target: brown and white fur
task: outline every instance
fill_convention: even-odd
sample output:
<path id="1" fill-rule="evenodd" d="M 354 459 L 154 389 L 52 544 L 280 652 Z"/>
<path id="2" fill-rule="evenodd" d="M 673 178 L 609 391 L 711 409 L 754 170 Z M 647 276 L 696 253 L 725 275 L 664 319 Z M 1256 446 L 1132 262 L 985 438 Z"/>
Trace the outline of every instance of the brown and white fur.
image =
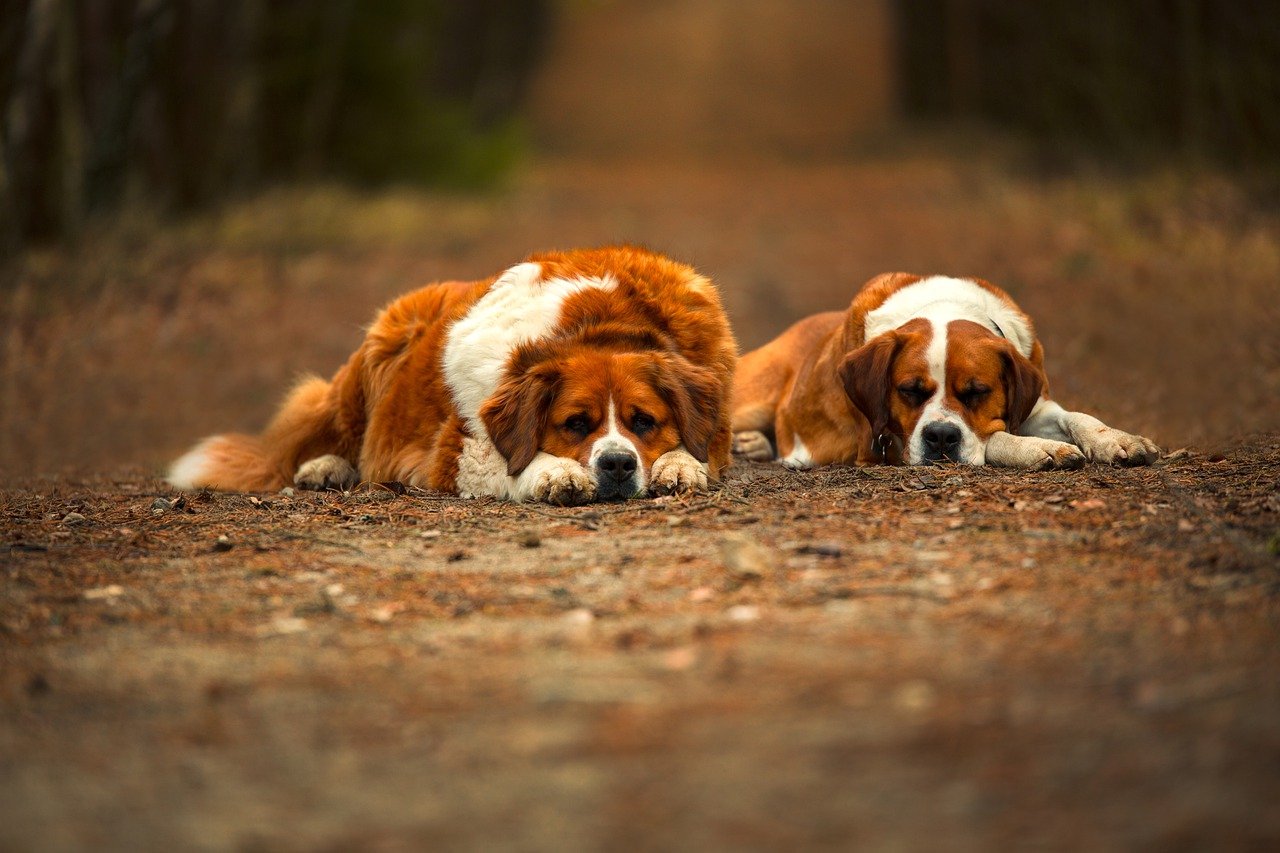
<path id="1" fill-rule="evenodd" d="M 310 377 L 293 390 L 262 435 L 219 435 L 205 440 L 173 464 L 168 479 L 177 487 L 251 491 L 276 490 L 288 484 L 310 489 L 347 488 L 360 481 L 393 481 L 460 494 L 567 504 L 705 489 L 730 459 L 728 410 L 737 349 L 713 284 L 689 267 L 642 248 L 621 246 L 536 255 L 488 280 L 434 284 L 394 301 L 375 320 L 359 348 L 330 381 Z"/>
<path id="2" fill-rule="evenodd" d="M 984 280 L 890 273 L 875 277 L 862 288 L 846 311 L 814 315 L 795 324 L 775 340 L 743 356 L 739 363 L 732 417 L 735 453 L 754 460 L 776 460 L 794 469 L 836 464 L 964 462 L 1036 469 L 1080 467 L 1086 460 L 1123 465 L 1150 464 L 1160 453 L 1150 440 L 1114 429 L 1088 414 L 1068 411 L 1050 399 L 1041 346 L 1030 320 L 1003 290 Z"/>

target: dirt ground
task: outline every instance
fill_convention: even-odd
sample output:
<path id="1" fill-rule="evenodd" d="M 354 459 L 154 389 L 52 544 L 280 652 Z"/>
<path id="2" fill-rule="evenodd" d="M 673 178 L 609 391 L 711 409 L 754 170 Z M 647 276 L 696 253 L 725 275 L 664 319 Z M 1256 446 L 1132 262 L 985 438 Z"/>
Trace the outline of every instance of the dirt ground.
<path id="1" fill-rule="evenodd" d="M 0 317 L 0 849 L 698 849 L 1275 849 L 1280 840 L 1280 301 L 1280 221 L 1219 178 L 1034 179 L 993 161 L 916 152 L 834 163 L 658 165 L 535 163 L 508 192 L 485 198 L 317 189 L 271 193 L 177 225 L 124 217 L 72 250 L 36 250 L 5 266 Z M 177 495 L 156 478 L 162 463 L 208 431 L 257 427 L 297 371 L 335 369 L 380 301 L 433 277 L 481 277 L 538 248 L 637 239 L 693 262 L 719 282 L 742 344 L 753 347 L 801 314 L 845 303 L 859 282 L 886 269 L 982 274 L 1009 288 L 1038 321 L 1056 397 L 1175 451 L 1156 467 L 1033 474 L 957 467 L 789 472 L 770 465 L 737 465 L 712 495 L 570 509 L 506 505 L 373 485 L 351 494 Z"/>
<path id="2" fill-rule="evenodd" d="M 7 554 L 0 618 L 0 847 L 7 849 L 701 849 L 871 846 L 877 848 L 1263 849 L 1280 841 L 1280 538 L 1280 437 L 1269 435 L 1212 456 L 1184 452 L 1154 468 L 1037 474 L 963 468 L 790 471 L 763 464 L 740 466 L 708 497 L 565 509 L 466 500 L 377 486 L 349 494 L 177 496 L 144 476 L 9 489 L 2 496 Z"/>

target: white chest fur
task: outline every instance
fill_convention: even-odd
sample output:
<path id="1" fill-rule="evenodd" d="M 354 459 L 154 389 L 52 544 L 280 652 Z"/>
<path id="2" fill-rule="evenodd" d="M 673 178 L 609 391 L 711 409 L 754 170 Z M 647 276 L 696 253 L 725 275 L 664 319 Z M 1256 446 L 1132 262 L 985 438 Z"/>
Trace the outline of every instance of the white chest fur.
<path id="1" fill-rule="evenodd" d="M 512 352 L 520 345 L 546 336 L 559 322 L 563 303 L 570 295 L 589 288 L 612 290 L 617 283 L 609 278 L 595 279 L 583 278 L 541 280 L 542 270 L 538 263 L 522 263 L 507 270 L 467 313 L 452 326 L 447 334 L 442 366 L 445 380 L 460 414 L 466 420 L 472 436 L 488 438 L 478 412 L 496 390 Z"/>

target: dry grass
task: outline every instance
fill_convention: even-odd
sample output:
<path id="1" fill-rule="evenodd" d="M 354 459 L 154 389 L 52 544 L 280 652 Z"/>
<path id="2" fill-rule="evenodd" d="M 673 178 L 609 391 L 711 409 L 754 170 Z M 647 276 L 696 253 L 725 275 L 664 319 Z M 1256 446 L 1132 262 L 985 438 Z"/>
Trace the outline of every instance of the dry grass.
<path id="1" fill-rule="evenodd" d="M 1280 429 L 1280 293 L 1280 221 L 1250 204 L 1241 188 L 1220 178 L 1164 175 L 1119 182 L 1099 178 L 1042 182 L 1017 177 L 997 160 L 913 153 L 870 161 L 810 164 L 596 164 L 543 162 L 502 195 L 475 198 L 396 191 L 366 195 L 332 187 L 274 191 L 183 222 L 163 222 L 139 213 L 102 225 L 74 251 L 35 250 L 5 266 L 0 294 L 0 470 L 12 475 L 135 464 L 156 467 L 203 433 L 258 426 L 292 378 L 302 371 L 329 372 L 352 350 L 375 307 L 395 294 L 435 278 L 484 276 L 539 248 L 628 240 L 648 244 L 693 262 L 719 282 L 744 347 L 756 346 L 804 313 L 842 305 L 865 278 L 888 269 L 982 275 L 1008 287 L 1038 321 L 1057 397 L 1169 445 L 1214 444 L 1245 432 Z"/>

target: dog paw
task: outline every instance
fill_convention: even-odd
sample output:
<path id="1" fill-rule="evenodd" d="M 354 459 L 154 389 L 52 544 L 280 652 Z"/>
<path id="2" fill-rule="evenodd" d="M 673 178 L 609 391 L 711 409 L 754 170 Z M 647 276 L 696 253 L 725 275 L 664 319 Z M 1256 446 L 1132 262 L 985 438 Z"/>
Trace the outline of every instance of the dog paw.
<path id="1" fill-rule="evenodd" d="M 709 482 L 706 466 L 683 449 L 678 449 L 664 454 L 655 461 L 651 473 L 649 488 L 650 493 L 656 496 L 661 495 L 706 492 Z"/>
<path id="2" fill-rule="evenodd" d="M 803 471 L 813 469 L 813 461 L 805 456 L 793 454 L 793 455 L 778 460 L 779 464 L 793 471 Z"/>
<path id="3" fill-rule="evenodd" d="M 566 506 L 583 504 L 592 501 L 596 494 L 596 484 L 587 469 L 572 459 L 556 458 L 539 471 L 533 481 L 530 497 L 534 500 L 551 504 Z"/>
<path id="4" fill-rule="evenodd" d="M 1053 469 L 1070 470 L 1082 468 L 1086 461 L 1086 457 L 1079 447 L 1069 443 L 1052 440 L 1044 439 L 1042 444 L 1037 448 L 1044 455 L 1031 466 L 1032 470 L 1049 470 Z"/>
<path id="5" fill-rule="evenodd" d="M 773 448 L 768 438 L 761 431 L 744 431 L 733 434 L 732 454 L 753 461 L 771 461 L 774 457 Z"/>
<path id="6" fill-rule="evenodd" d="M 988 441 L 986 449 L 986 460 L 988 464 L 1038 471 L 1056 469 L 1078 469 L 1086 463 L 1086 457 L 1079 447 L 1069 443 L 1032 436 L 1014 436 L 1001 432 L 993 435 Z"/>
<path id="7" fill-rule="evenodd" d="M 330 454 L 312 459 L 302 464 L 298 469 L 294 478 L 294 485 L 301 489 L 316 490 L 336 489 L 345 491 L 355 486 L 359 481 L 358 472 L 342 457 Z"/>
<path id="8" fill-rule="evenodd" d="M 1160 448 L 1145 437 L 1124 432 L 1120 430 L 1105 426 L 1092 429 L 1080 437 L 1082 447 L 1087 457 L 1093 461 L 1111 465 L 1132 466 L 1150 465 L 1160 458 Z"/>

